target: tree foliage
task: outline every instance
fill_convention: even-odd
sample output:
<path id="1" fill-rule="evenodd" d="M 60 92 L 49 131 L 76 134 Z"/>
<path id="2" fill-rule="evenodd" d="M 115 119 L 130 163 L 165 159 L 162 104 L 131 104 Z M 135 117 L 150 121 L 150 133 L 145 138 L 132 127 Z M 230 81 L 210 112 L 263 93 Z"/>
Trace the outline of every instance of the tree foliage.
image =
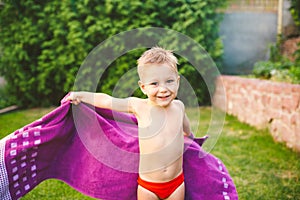
<path id="1" fill-rule="evenodd" d="M 218 26 L 222 15 L 215 10 L 225 6 L 226 1 L 206 0 L 147 1 L 95 0 L 70 0 L 66 1 L 52 0 L 37 1 L 33 0 L 5 1 L 0 7 L 0 75 L 4 76 L 7 82 L 7 87 L 12 95 L 17 96 L 18 104 L 22 106 L 35 106 L 57 104 L 62 96 L 67 92 L 73 89 L 76 74 L 84 59 L 93 48 L 106 39 L 121 32 L 142 27 L 162 27 L 178 31 L 192 38 L 205 48 L 218 65 L 223 52 L 221 40 L 218 35 L 219 31 Z M 111 93 L 114 86 L 123 73 L 136 66 L 136 60 L 142 51 L 138 50 L 123 56 L 116 60 L 106 72 L 102 83 L 97 89 L 104 92 Z M 197 90 L 198 101 L 203 103 L 209 99 L 205 85 L 200 81 L 201 77 L 197 76 L 192 66 L 185 60 L 181 59 L 180 71 Z"/>
<path id="2" fill-rule="evenodd" d="M 300 28 L 300 0 L 291 0 L 291 4 L 290 11 L 296 25 Z"/>

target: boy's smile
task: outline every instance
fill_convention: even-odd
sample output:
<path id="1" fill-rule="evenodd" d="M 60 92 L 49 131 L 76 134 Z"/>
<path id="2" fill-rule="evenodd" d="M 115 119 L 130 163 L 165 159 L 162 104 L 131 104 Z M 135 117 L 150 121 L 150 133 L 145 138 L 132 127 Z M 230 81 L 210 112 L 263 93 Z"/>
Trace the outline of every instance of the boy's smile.
<path id="1" fill-rule="evenodd" d="M 148 96 L 149 102 L 154 105 L 163 106 L 161 107 L 166 107 L 176 98 L 179 86 L 179 77 L 176 71 L 171 67 L 165 64 L 150 64 L 146 66 L 142 71 L 139 83 L 140 87 L 144 93 Z"/>

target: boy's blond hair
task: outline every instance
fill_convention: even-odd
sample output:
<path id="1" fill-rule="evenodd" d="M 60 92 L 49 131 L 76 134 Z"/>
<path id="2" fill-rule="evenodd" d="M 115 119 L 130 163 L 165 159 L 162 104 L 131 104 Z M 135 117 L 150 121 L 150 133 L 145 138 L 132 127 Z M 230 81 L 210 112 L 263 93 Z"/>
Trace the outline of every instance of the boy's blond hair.
<path id="1" fill-rule="evenodd" d="M 162 64 L 166 63 L 167 64 L 175 70 L 177 74 L 177 67 L 178 61 L 171 50 L 167 50 L 160 47 L 152 47 L 152 48 L 144 52 L 141 57 L 137 60 L 138 66 L 138 72 L 140 75 L 140 71 L 142 67 L 146 64 Z"/>

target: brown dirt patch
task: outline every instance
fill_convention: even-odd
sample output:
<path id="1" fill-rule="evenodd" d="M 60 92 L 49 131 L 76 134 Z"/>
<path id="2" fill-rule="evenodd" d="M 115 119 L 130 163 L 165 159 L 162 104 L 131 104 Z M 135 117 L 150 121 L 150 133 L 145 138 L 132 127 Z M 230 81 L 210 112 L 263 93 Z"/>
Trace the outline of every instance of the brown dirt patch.
<path id="1" fill-rule="evenodd" d="M 291 38 L 286 40 L 282 45 L 282 54 L 288 58 L 292 61 L 296 60 L 295 59 L 295 57 L 293 55 L 296 50 L 299 49 L 300 41 L 300 37 L 294 37 L 296 38 Z"/>

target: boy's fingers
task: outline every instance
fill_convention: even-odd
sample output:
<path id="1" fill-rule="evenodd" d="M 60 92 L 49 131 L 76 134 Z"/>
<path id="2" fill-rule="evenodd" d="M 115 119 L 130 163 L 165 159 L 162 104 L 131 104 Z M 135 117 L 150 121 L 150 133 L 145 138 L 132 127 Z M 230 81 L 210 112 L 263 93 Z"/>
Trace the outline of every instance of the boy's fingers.
<path id="1" fill-rule="evenodd" d="M 81 99 L 75 96 L 74 92 L 70 92 L 70 94 L 66 99 L 66 101 L 70 101 L 72 104 L 77 105 L 81 103 Z"/>
<path id="2" fill-rule="evenodd" d="M 78 99 L 76 97 L 74 100 L 75 105 L 78 105 L 80 103 Z"/>
<path id="3" fill-rule="evenodd" d="M 71 99 L 71 103 L 75 105 L 77 105 L 81 103 L 80 99 L 76 98 L 75 99 Z"/>
<path id="4" fill-rule="evenodd" d="M 70 94 L 66 99 L 72 101 L 76 100 L 74 98 L 74 93 L 72 91 Z"/>
<path id="5" fill-rule="evenodd" d="M 71 92 L 69 97 L 67 97 L 71 100 L 75 99 L 74 98 L 74 94 L 75 93 Z"/>
<path id="6" fill-rule="evenodd" d="M 78 105 L 79 104 L 75 101 L 73 100 L 69 101 L 74 105 Z"/>

